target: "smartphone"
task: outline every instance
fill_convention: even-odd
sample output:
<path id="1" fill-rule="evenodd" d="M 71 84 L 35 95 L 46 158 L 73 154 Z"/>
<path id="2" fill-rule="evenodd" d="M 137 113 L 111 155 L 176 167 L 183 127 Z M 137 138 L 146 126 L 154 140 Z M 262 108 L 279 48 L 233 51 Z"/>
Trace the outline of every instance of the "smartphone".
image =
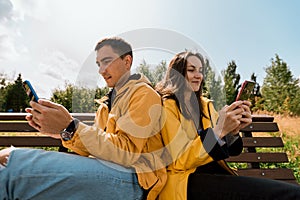
<path id="1" fill-rule="evenodd" d="M 23 86 L 27 95 L 29 96 L 30 100 L 32 100 L 36 102 L 37 102 L 39 98 L 36 93 L 31 84 L 28 80 L 26 80 L 23 82 Z"/>
<path id="2" fill-rule="evenodd" d="M 251 95 L 255 85 L 255 82 L 246 80 L 247 81 L 244 81 L 240 89 L 236 98 L 236 101 L 241 100 L 248 100 L 250 98 L 250 94 Z"/>

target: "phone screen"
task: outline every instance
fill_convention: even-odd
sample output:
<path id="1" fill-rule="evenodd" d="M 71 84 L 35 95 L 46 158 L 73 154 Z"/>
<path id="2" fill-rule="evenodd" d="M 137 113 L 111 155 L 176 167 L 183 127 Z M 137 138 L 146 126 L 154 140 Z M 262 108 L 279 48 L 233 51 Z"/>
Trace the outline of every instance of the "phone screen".
<path id="1" fill-rule="evenodd" d="M 27 95 L 29 96 L 30 100 L 32 100 L 36 102 L 37 102 L 39 98 L 38 97 L 31 84 L 28 80 L 26 80 L 23 82 L 23 86 Z"/>
<path id="2" fill-rule="evenodd" d="M 251 81 L 244 81 L 240 90 L 239 91 L 239 92 L 236 98 L 236 101 L 241 100 L 248 100 L 250 98 L 250 94 L 251 95 L 255 85 L 255 82 Z"/>

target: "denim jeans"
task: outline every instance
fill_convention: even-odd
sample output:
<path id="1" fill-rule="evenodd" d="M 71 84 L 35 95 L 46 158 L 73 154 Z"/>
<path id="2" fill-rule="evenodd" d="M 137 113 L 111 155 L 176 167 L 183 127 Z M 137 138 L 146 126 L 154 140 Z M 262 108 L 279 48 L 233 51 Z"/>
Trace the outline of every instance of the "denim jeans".
<path id="1" fill-rule="evenodd" d="M 133 169 L 128 169 L 110 162 L 80 156 L 66 153 L 55 152 L 33 149 L 17 149 L 11 152 L 6 168 L 0 170 L 0 199 L 10 200 L 15 199 L 39 199 L 43 200 L 52 199 L 58 200 L 60 199 L 65 200 L 69 199 L 74 200 L 80 199 L 87 200 L 99 199 L 103 200 L 108 199 L 110 200 L 115 199 L 142 199 L 143 195 L 143 190 L 138 183 L 137 177 Z"/>

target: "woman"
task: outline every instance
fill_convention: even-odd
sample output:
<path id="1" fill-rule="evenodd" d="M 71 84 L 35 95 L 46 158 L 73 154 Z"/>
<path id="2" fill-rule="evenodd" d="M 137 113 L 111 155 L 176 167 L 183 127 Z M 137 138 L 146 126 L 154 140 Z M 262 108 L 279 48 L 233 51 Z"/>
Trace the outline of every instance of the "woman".
<path id="1" fill-rule="evenodd" d="M 264 179 L 236 176 L 236 173 L 228 167 L 224 159 L 232 155 L 237 155 L 241 153 L 243 145 L 238 131 L 251 123 L 250 101 L 238 101 L 226 106 L 217 114 L 211 102 L 202 96 L 204 60 L 201 54 L 187 51 L 177 54 L 171 61 L 164 80 L 159 83 L 156 88 L 163 98 L 165 121 L 162 130 L 162 137 L 171 157 L 171 161 L 167 168 L 168 172 L 168 180 L 163 190 L 160 194 L 159 199 L 232 199 L 236 198 L 243 199 L 274 199 L 287 192 L 291 195 L 299 194 L 299 188 L 292 185 Z M 287 196 L 288 200 L 298 196 Z"/>

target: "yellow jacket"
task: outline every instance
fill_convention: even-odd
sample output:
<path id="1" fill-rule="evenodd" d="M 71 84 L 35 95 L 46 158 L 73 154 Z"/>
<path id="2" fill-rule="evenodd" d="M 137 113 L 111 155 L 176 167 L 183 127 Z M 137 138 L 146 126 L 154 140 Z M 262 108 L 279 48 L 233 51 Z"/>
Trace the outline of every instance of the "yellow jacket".
<path id="1" fill-rule="evenodd" d="M 167 169 L 168 180 L 165 186 L 159 196 L 159 200 L 182 200 L 186 199 L 187 195 L 188 176 L 195 171 L 197 167 L 210 163 L 215 159 L 205 149 L 201 139 L 198 135 L 196 128 L 192 120 L 187 120 L 181 113 L 174 99 L 167 99 L 163 101 L 165 120 L 162 132 L 163 140 L 171 156 L 172 160 Z M 218 117 L 218 114 L 207 98 L 201 98 L 204 115 L 209 117 L 208 108 L 209 105 L 212 122 L 215 124 Z M 217 162 L 225 169 L 232 174 L 234 173 L 227 165 L 223 159 Z M 204 117 L 203 122 L 204 129 L 211 127 L 211 120 Z"/>
<path id="2" fill-rule="evenodd" d="M 80 123 L 76 132 L 71 141 L 63 142 L 64 146 L 83 156 L 92 156 L 119 164 L 126 167 L 133 167 L 137 173 L 139 184 L 145 189 L 150 190 L 146 199 L 155 199 L 165 184 L 167 176 L 165 165 L 162 158 L 164 147 L 162 142 L 160 120 L 162 108 L 160 96 L 156 93 L 150 85 L 148 80 L 143 75 L 132 75 L 130 79 L 117 92 L 110 111 L 108 106 L 104 103 L 107 98 L 103 98 L 96 114 L 94 126 L 90 126 Z"/>

